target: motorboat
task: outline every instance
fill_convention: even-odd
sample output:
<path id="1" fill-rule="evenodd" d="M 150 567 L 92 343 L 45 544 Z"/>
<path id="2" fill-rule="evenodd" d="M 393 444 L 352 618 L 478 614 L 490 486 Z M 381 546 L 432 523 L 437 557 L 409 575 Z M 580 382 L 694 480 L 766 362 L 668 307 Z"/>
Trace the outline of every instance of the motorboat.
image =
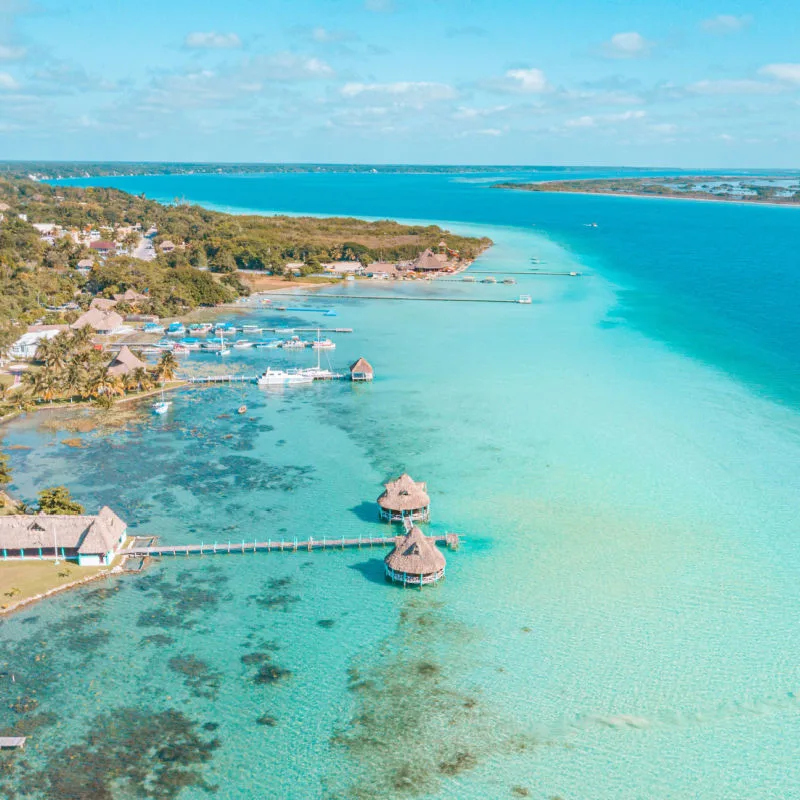
<path id="1" fill-rule="evenodd" d="M 294 350 L 305 349 L 308 344 L 307 342 L 302 340 L 297 337 L 293 337 L 292 339 L 287 340 L 282 343 L 281 347 L 284 349 Z"/>
<path id="2" fill-rule="evenodd" d="M 313 377 L 299 372 L 291 372 L 284 370 L 269 368 L 258 378 L 257 383 L 260 386 L 290 386 L 305 385 L 313 383 Z"/>
<path id="3" fill-rule="evenodd" d="M 522 304 L 531 304 L 532 300 L 531 295 L 523 294 L 518 297 L 517 303 Z"/>
<path id="4" fill-rule="evenodd" d="M 153 404 L 152 409 L 155 414 L 162 415 L 166 413 L 169 409 L 171 405 L 171 401 L 159 401 Z"/>
<path id="5" fill-rule="evenodd" d="M 504 278 L 502 282 L 507 285 L 513 285 L 516 283 L 515 279 L 511 278 Z"/>
<path id="6" fill-rule="evenodd" d="M 180 322 L 172 322 L 168 327 L 166 332 L 168 336 L 183 336 L 186 332 L 185 326 Z"/>
<path id="7" fill-rule="evenodd" d="M 236 341 L 233 345 L 233 349 L 247 349 L 253 347 L 254 343 L 252 341 L 241 339 Z"/>

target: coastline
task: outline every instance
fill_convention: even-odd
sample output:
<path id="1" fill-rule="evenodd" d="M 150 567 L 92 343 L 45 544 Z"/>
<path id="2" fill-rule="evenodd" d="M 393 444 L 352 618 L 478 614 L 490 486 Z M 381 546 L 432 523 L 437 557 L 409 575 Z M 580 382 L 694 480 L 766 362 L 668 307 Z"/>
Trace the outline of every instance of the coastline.
<path id="1" fill-rule="evenodd" d="M 667 195 L 658 195 L 642 193 L 625 193 L 602 191 L 584 191 L 549 189 L 545 190 L 523 188 L 521 184 L 520 187 L 508 186 L 501 186 L 491 187 L 505 190 L 527 192 L 534 194 L 547 194 L 608 197 L 656 200 L 670 200 L 686 202 L 723 203 L 736 205 L 776 207 L 785 208 L 800 208 L 800 202 L 784 203 L 769 201 L 756 201 L 739 198 L 709 197 L 699 197 Z"/>

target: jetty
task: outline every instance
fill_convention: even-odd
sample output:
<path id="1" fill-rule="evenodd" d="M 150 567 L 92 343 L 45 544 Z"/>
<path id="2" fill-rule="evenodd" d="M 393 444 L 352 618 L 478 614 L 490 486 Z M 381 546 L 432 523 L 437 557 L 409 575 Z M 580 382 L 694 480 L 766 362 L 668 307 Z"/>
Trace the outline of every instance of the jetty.
<path id="1" fill-rule="evenodd" d="M 342 550 L 352 548 L 395 547 L 404 536 L 360 536 L 356 538 L 334 538 L 324 537 L 317 539 L 311 537 L 305 540 L 290 539 L 259 541 L 234 541 L 178 545 L 162 545 L 154 544 L 142 546 L 135 543 L 128 548 L 120 551 L 120 555 L 143 558 L 148 557 L 237 554 L 280 551 L 285 552 L 328 550 Z M 456 551 L 460 545 L 459 534 L 449 532 L 442 535 L 428 537 L 430 541 Z"/>
<path id="2" fill-rule="evenodd" d="M 474 303 L 517 304 L 516 299 L 478 298 L 432 297 L 419 297 L 392 295 L 339 294 L 334 295 L 326 295 L 325 300 L 341 300 L 345 299 L 364 300 L 375 300 L 421 302 L 441 302 Z M 310 293 L 298 293 L 290 295 L 293 297 L 313 297 L 317 295 Z M 275 307 L 275 310 L 286 310 L 279 307 Z"/>

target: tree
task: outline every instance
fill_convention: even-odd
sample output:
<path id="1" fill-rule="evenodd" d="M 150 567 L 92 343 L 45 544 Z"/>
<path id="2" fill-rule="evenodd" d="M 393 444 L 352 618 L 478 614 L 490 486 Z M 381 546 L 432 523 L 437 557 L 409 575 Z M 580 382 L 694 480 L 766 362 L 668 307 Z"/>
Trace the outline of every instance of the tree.
<path id="1" fill-rule="evenodd" d="M 127 389 L 141 391 L 145 391 L 152 387 L 152 381 L 149 373 L 145 367 L 137 367 L 128 374 L 125 381 Z"/>
<path id="2" fill-rule="evenodd" d="M 9 455 L 0 451 L 0 489 L 4 489 L 12 480 L 12 476 Z"/>
<path id="3" fill-rule="evenodd" d="M 177 360 L 172 352 L 166 351 L 161 356 L 156 368 L 156 374 L 158 379 L 163 382 L 174 380 L 178 364 Z"/>
<path id="4" fill-rule="evenodd" d="M 38 493 L 39 502 L 38 511 L 47 514 L 56 514 L 79 515 L 84 513 L 84 507 L 78 502 L 73 500 L 68 489 L 64 485 L 44 489 Z"/>

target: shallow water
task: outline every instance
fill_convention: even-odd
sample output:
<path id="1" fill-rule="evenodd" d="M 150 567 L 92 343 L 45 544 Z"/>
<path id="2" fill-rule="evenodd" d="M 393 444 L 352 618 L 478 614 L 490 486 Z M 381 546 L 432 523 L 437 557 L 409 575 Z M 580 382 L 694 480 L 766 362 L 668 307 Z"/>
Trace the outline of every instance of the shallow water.
<path id="1" fill-rule="evenodd" d="M 282 393 L 225 387 L 180 392 L 165 419 L 147 413 L 124 430 L 81 434 L 85 448 L 70 448 L 32 417 L 12 424 L 5 441 L 34 448 L 12 451 L 18 493 L 31 499 L 39 485 L 65 482 L 88 507 L 109 502 L 138 530 L 175 542 L 366 535 L 386 530 L 374 518 L 381 481 L 405 468 L 430 484 L 434 531 L 457 530 L 465 541 L 459 553 L 448 553 L 448 581 L 422 594 L 385 585 L 378 550 L 169 559 L 140 575 L 98 585 L 35 606 L 2 623 L 0 675 L 10 702 L 0 704 L 0 726 L 27 725 L 32 739 L 24 755 L 1 756 L 8 796 L 116 797 L 205 797 L 214 785 L 224 798 L 533 797 L 593 798 L 792 797 L 800 775 L 792 750 L 799 731 L 797 498 L 800 424 L 790 391 L 794 373 L 772 382 L 773 366 L 740 348 L 733 324 L 718 330 L 709 321 L 741 313 L 725 306 L 686 326 L 727 332 L 743 370 L 724 357 L 711 360 L 702 340 L 691 359 L 671 322 L 659 340 L 644 301 L 681 308 L 679 287 L 649 296 L 645 277 L 626 278 L 622 231 L 605 233 L 578 258 L 583 229 L 573 239 L 488 224 L 497 210 L 487 209 L 487 224 L 457 227 L 490 235 L 498 244 L 479 261 L 481 269 L 524 270 L 534 254 L 552 267 L 591 273 L 583 278 L 523 278 L 515 287 L 439 283 L 421 286 L 353 285 L 328 291 L 337 326 L 353 327 L 330 357 L 340 367 L 365 354 L 377 371 L 373 385 L 326 384 Z M 413 296 L 514 298 L 522 290 L 534 295 L 533 306 L 336 299 L 336 294 L 401 292 Z M 788 242 L 795 222 L 782 210 L 725 207 L 719 214 L 754 214 L 751 234 Z M 232 367 L 248 374 L 267 363 L 312 363 L 313 355 L 233 350 Z M 193 354 L 186 361 L 198 373 L 220 368 L 212 357 Z M 212 202 L 253 208 L 253 198 L 233 195 Z M 707 244 L 720 235 L 714 226 L 693 234 Z M 790 362 L 797 355 L 787 346 L 771 357 Z M 273 321 L 276 315 L 254 309 L 253 321 Z M 670 203 L 688 217 L 697 204 Z"/>

